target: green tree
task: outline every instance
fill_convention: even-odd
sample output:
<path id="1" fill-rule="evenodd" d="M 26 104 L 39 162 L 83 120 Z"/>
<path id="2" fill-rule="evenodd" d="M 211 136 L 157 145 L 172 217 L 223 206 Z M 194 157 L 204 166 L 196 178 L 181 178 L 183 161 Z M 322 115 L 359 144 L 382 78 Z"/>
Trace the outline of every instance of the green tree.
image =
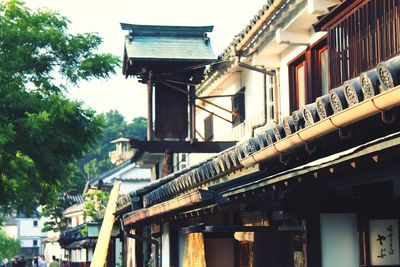
<path id="1" fill-rule="evenodd" d="M 127 136 L 138 140 L 145 140 L 147 136 L 147 130 L 146 132 L 147 126 L 147 119 L 143 117 L 137 117 L 132 120 L 132 123 L 128 124 L 127 131 Z"/>
<path id="2" fill-rule="evenodd" d="M 41 215 L 49 219 L 49 220 L 45 222 L 41 232 L 55 231 L 54 232 L 62 231 L 68 227 L 68 218 L 63 215 L 64 210 L 69 207 L 77 203 L 70 197 L 69 192 L 62 192 L 64 193 L 59 193 L 52 196 L 54 199 L 49 200 L 45 206 L 43 206 L 42 213 Z M 74 191 L 73 194 L 77 194 Z"/>
<path id="3" fill-rule="evenodd" d="M 91 218 L 95 220 L 96 221 L 100 220 L 100 215 L 106 208 L 109 197 L 109 193 L 103 191 L 98 189 L 94 189 L 84 194 L 85 203 L 84 204 L 84 216 L 87 218 Z"/>
<path id="4" fill-rule="evenodd" d="M 8 237 L 3 230 L 0 230 L 0 259 L 2 259 L 6 258 L 10 260 L 11 259 L 15 256 L 19 254 L 20 250 L 20 243 L 18 240 Z"/>
<path id="5" fill-rule="evenodd" d="M 64 95 L 67 88 L 84 80 L 109 77 L 118 65 L 119 59 L 109 54 L 98 53 L 97 48 L 102 42 L 99 36 L 90 33 L 73 35 L 68 33 L 69 21 L 64 17 L 50 10 L 30 10 L 19 0 L 0 2 L 0 208 L 4 213 L 14 209 L 29 214 L 38 206 L 55 199 L 54 196 L 73 185 L 77 167 L 72 163 L 78 159 L 93 145 L 101 134 L 102 117 L 96 116 L 94 112 L 83 108 L 81 103 L 69 100 Z"/>

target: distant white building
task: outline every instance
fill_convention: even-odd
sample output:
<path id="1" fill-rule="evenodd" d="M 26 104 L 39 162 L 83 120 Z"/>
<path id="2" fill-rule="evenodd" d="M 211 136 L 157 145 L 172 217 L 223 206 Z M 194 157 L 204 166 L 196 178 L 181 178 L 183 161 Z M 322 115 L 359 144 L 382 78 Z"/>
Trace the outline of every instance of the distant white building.
<path id="1" fill-rule="evenodd" d="M 43 227 L 46 218 L 41 217 L 39 212 L 35 212 L 31 217 L 27 217 L 21 213 L 7 219 L 7 220 L 3 228 L 2 228 L 8 236 L 16 239 L 20 241 L 21 246 L 20 253 L 21 256 L 30 257 L 43 254 L 43 250 L 41 246 L 42 241 L 47 237 L 47 233 L 43 233 L 41 230 Z"/>

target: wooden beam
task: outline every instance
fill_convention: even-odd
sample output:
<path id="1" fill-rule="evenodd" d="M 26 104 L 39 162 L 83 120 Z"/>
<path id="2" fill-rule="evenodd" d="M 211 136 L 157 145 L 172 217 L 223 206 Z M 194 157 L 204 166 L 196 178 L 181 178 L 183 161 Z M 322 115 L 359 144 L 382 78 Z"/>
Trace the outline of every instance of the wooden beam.
<path id="1" fill-rule="evenodd" d="M 141 151 L 145 151 L 151 153 L 164 153 L 167 149 L 174 153 L 217 153 L 234 146 L 236 143 L 236 141 L 221 141 L 211 142 L 212 141 L 205 142 L 196 142 L 192 143 L 188 141 L 142 141 L 131 139 L 129 144 L 133 147 Z"/>

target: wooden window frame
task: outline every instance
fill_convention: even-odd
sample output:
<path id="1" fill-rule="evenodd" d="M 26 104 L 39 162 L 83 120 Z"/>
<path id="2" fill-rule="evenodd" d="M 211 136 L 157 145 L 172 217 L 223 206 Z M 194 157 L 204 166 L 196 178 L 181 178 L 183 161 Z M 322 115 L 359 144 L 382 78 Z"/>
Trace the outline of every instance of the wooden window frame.
<path id="1" fill-rule="evenodd" d="M 299 98 L 297 70 L 302 66 L 304 66 L 305 76 L 305 105 L 314 102 L 316 98 L 322 95 L 322 82 L 321 59 L 321 53 L 328 50 L 327 42 L 327 38 L 328 37 L 324 36 L 313 44 L 291 61 L 288 63 L 289 73 L 289 86 L 290 108 L 290 113 L 301 108 L 299 105 L 300 100 Z M 330 83 L 330 63 L 328 57 L 328 86 Z"/>
<path id="2" fill-rule="evenodd" d="M 316 98 L 322 95 L 322 81 L 321 58 L 321 54 L 326 51 L 328 51 L 328 85 L 329 89 L 330 81 L 330 71 L 329 56 L 329 52 L 327 42 L 327 37 L 325 36 L 313 44 L 310 48 L 311 52 L 311 55 L 312 73 L 317 76 L 312 78 L 311 81 L 312 92 L 311 101 L 314 102 Z"/>
<path id="3" fill-rule="evenodd" d="M 306 51 L 304 51 L 298 56 L 290 62 L 288 63 L 289 71 L 289 86 L 290 108 L 290 112 L 292 112 L 299 109 L 300 108 L 299 103 L 298 79 L 297 71 L 300 67 L 305 66 L 304 70 L 305 78 L 304 76 L 305 84 L 305 103 L 309 103 L 308 98 L 310 92 L 308 92 L 307 80 L 308 82 L 307 75 L 307 70 Z"/>
<path id="4" fill-rule="evenodd" d="M 245 102 L 245 95 L 246 89 L 247 88 L 243 87 L 232 97 L 232 111 L 237 113 L 239 115 L 237 116 L 232 115 L 232 127 L 234 127 L 244 122 L 245 120 L 245 116 L 246 112 L 245 111 L 246 107 Z M 242 101 L 242 108 L 238 107 L 235 106 L 235 101 Z M 237 99 L 241 99 L 242 100 L 237 100 Z"/>

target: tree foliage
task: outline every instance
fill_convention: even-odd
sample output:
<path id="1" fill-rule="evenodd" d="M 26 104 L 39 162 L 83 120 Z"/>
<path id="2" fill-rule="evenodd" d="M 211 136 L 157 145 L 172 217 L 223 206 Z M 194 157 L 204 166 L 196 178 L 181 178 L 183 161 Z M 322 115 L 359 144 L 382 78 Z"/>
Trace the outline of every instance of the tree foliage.
<path id="1" fill-rule="evenodd" d="M 100 219 L 100 215 L 106 208 L 108 201 L 109 197 L 109 193 L 103 191 L 99 189 L 92 189 L 92 190 L 84 194 L 85 203 L 84 204 L 84 214 L 85 218 L 91 218 L 95 221 L 101 220 Z"/>
<path id="2" fill-rule="evenodd" d="M 63 215 L 64 210 L 69 207 L 76 203 L 73 198 L 69 197 L 68 192 L 62 192 L 51 196 L 56 199 L 48 200 L 47 204 L 43 207 L 41 216 L 48 218 L 48 221 L 44 222 L 44 225 L 41 231 L 44 232 L 52 231 L 57 232 L 64 230 L 68 227 L 68 218 Z"/>
<path id="3" fill-rule="evenodd" d="M 11 259 L 15 256 L 19 254 L 20 248 L 20 243 L 18 240 L 8 237 L 3 230 L 0 230 L 0 259 L 5 259 L 3 258 Z"/>
<path id="4" fill-rule="evenodd" d="M 102 118 L 95 115 L 94 111 L 84 109 L 81 103 L 67 99 L 64 94 L 68 86 L 77 84 L 82 80 L 89 80 L 93 78 L 106 78 L 115 72 L 119 59 L 109 54 L 102 54 L 95 51 L 101 43 L 101 38 L 95 34 L 81 34 L 73 35 L 68 33 L 69 21 L 64 17 L 50 10 L 30 10 L 19 0 L 0 2 L 0 209 L 7 212 L 12 209 L 24 212 L 28 214 L 38 206 L 54 199 L 58 192 L 74 184 L 73 178 L 77 170 L 73 162 L 78 159 L 94 144 L 101 133 Z"/>

